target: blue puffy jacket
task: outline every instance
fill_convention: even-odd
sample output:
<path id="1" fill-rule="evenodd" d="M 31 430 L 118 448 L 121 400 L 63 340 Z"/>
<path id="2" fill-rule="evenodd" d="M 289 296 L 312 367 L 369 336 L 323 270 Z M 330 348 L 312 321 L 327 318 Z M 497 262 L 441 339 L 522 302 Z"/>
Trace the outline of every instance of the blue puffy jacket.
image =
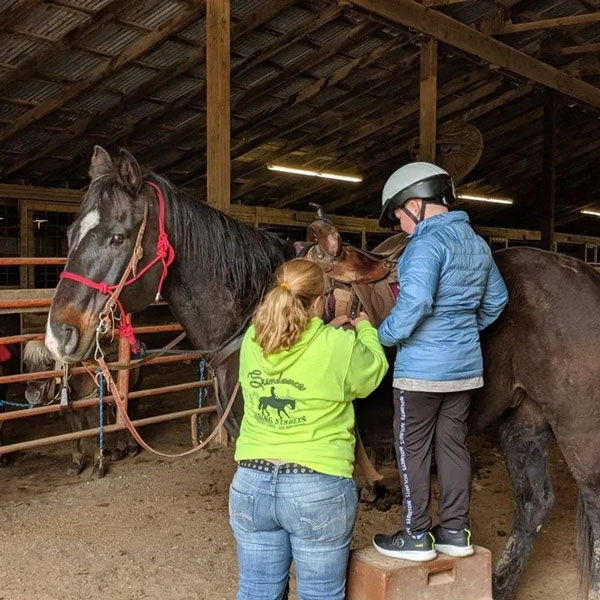
<path id="1" fill-rule="evenodd" d="M 468 215 L 460 210 L 428 218 L 418 225 L 397 266 L 400 291 L 396 304 L 378 330 L 380 342 L 387 346 L 398 345 L 393 377 L 434 381 L 453 381 L 483 376 L 483 363 L 478 332 L 495 322 L 508 301 L 507 289 L 485 241 L 470 228 Z"/>

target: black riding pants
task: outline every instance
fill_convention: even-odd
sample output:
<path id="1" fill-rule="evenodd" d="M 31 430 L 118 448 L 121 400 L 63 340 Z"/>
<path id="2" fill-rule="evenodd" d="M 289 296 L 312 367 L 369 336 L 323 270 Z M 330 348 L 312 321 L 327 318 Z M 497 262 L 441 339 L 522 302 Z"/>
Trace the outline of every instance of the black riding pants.
<path id="1" fill-rule="evenodd" d="M 451 529 L 468 528 L 471 485 L 470 457 L 466 446 L 467 422 L 472 392 L 434 393 L 405 391 L 394 388 L 394 430 L 399 471 L 404 498 L 403 512 L 405 529 L 409 532 L 420 532 L 430 530 L 432 526 L 430 507 L 430 474 L 432 451 L 434 446 L 440 492 L 439 507 L 441 526 Z"/>

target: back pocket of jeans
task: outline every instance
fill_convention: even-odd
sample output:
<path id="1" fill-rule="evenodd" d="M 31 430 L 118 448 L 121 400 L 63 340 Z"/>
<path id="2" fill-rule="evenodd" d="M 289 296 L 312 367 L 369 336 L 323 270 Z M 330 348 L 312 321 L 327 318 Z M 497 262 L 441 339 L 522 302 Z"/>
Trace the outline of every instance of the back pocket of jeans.
<path id="1" fill-rule="evenodd" d="M 253 532 L 257 530 L 254 523 L 254 496 L 241 493 L 230 485 L 229 504 L 229 512 L 232 528 L 238 527 L 246 531 Z"/>
<path id="2" fill-rule="evenodd" d="M 317 541 L 333 541 L 343 536 L 346 530 L 346 503 L 345 496 L 342 494 L 336 497 L 312 502 L 293 501 L 299 519 L 300 527 L 303 537 Z"/>

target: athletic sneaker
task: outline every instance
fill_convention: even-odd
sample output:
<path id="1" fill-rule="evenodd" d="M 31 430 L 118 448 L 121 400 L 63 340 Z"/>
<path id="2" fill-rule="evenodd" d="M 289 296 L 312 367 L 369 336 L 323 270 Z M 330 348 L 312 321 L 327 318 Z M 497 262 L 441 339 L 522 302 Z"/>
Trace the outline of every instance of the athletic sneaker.
<path id="1" fill-rule="evenodd" d="M 466 528 L 458 530 L 449 529 L 438 525 L 431 531 L 435 540 L 435 546 L 438 551 L 445 554 L 456 557 L 465 557 L 474 554 L 474 548 L 471 542 L 471 534 L 470 530 Z"/>
<path id="2" fill-rule="evenodd" d="M 403 559 L 420 562 L 431 561 L 437 557 L 433 535 L 429 532 L 424 532 L 409 534 L 402 530 L 393 535 L 381 534 L 374 535 L 373 544 L 376 550 L 382 554 L 390 557 Z"/>

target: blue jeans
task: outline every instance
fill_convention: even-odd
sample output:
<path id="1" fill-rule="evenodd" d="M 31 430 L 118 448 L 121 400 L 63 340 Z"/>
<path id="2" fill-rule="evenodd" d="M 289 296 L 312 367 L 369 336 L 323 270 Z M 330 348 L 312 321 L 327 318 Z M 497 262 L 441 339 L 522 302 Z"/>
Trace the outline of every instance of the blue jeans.
<path id="1" fill-rule="evenodd" d="M 345 595 L 346 571 L 358 500 L 356 488 L 352 479 L 321 474 L 293 474 L 267 473 L 239 467 L 230 486 L 229 506 L 230 522 L 236 539 L 239 574 L 239 588 L 237 600 L 281 600 L 285 591 L 292 559 L 295 563 L 298 600 L 343 600 Z"/>

